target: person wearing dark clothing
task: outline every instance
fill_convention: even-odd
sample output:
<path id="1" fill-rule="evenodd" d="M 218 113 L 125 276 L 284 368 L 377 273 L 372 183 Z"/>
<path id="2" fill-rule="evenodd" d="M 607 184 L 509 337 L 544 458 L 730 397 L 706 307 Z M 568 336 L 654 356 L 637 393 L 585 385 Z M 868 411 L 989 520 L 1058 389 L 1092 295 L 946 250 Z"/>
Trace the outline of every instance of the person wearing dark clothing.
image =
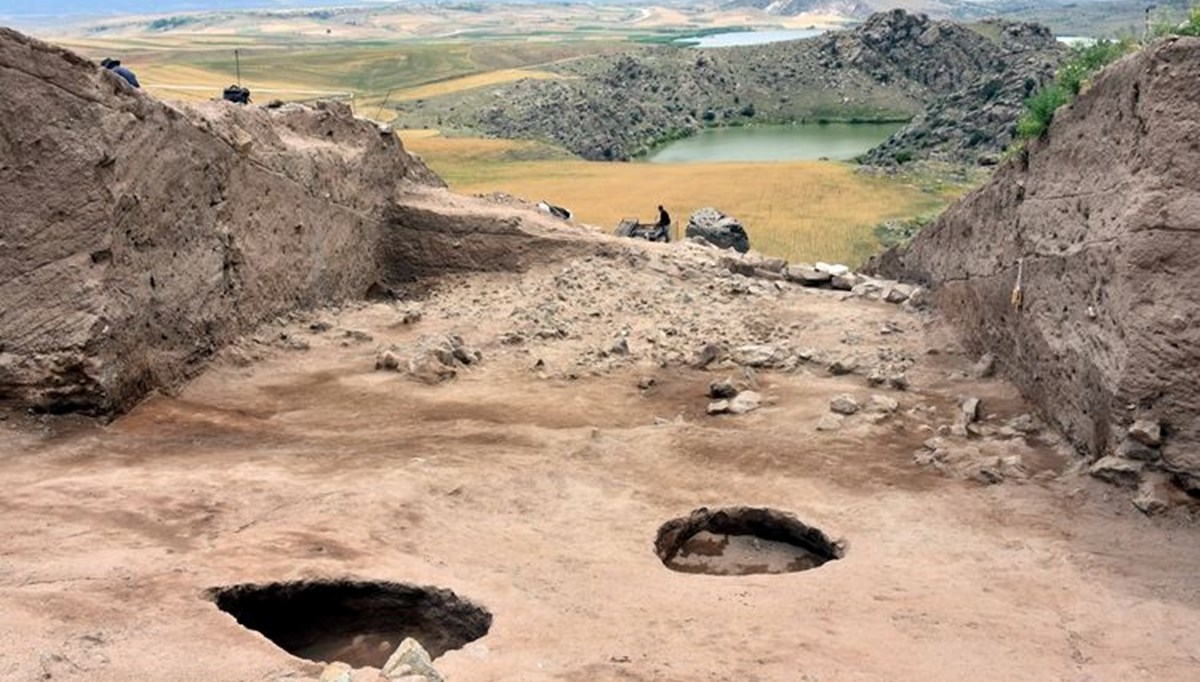
<path id="1" fill-rule="evenodd" d="M 669 226 L 671 222 L 670 216 L 663 206 L 659 205 L 658 207 L 659 217 L 656 227 L 665 228 Z"/>
<path id="2" fill-rule="evenodd" d="M 140 84 L 134 73 L 127 68 L 122 66 L 120 60 L 115 60 L 107 58 L 101 61 L 101 66 L 115 73 L 125 80 L 128 84 L 134 88 L 140 88 Z"/>
<path id="3" fill-rule="evenodd" d="M 658 221 L 654 224 L 654 228 L 647 238 L 654 241 L 670 242 L 670 228 L 671 220 L 670 216 L 663 206 L 659 204 L 658 208 L 659 216 Z"/>

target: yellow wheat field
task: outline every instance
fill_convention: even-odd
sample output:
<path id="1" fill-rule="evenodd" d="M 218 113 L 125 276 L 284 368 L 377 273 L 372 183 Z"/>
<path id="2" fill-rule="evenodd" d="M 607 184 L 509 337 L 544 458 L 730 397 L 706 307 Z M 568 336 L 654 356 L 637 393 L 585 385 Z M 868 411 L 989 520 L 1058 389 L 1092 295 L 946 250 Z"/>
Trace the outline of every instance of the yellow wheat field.
<path id="1" fill-rule="evenodd" d="M 577 220 L 610 232 L 623 217 L 656 218 L 656 205 L 663 203 L 680 229 L 692 211 L 710 205 L 743 221 L 755 249 L 796 262 L 807 261 L 858 263 L 879 249 L 872 229 L 881 221 L 935 211 L 948 199 L 893 180 L 858 175 L 851 165 L 833 162 L 647 164 L 643 163 L 606 163 L 566 160 L 511 161 L 536 152 L 537 144 L 496 140 L 439 138 L 427 132 L 413 134 L 402 132 L 406 146 L 417 153 L 457 191 L 467 193 L 504 192 L 533 201 L 544 200 L 571 208 Z"/>

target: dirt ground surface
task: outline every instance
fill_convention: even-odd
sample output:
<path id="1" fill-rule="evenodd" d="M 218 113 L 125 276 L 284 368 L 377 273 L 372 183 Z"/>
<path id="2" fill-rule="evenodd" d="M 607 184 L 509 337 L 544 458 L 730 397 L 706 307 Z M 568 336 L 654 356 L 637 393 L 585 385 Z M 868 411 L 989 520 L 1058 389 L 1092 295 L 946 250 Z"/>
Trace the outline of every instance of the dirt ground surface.
<path id="1" fill-rule="evenodd" d="M 316 680 L 323 666 L 291 656 L 217 608 L 204 591 L 238 583 L 324 578 L 383 580 L 445 587 L 491 611 L 489 634 L 434 661 L 447 680 L 739 680 L 1191 680 L 1200 668 L 1200 536 L 1187 509 L 1149 518 L 1130 506 L 1128 492 L 1079 475 L 1071 454 L 1044 432 L 1005 438 L 1000 427 L 1030 410 L 1006 381 L 968 378 L 971 363 L 934 316 L 887 303 L 718 272 L 699 246 L 652 246 L 509 274 L 455 275 L 405 293 L 409 298 L 291 315 L 244 339 L 177 395 L 153 397 L 108 425 L 23 414 L 5 414 L 0 437 L 0 680 Z M 653 553 L 658 526 L 697 507 L 766 506 L 789 512 L 848 544 L 844 558 L 798 573 L 738 576 L 694 575 L 668 570 Z M 954 447 L 998 463 L 1002 483 L 980 483 L 977 462 L 938 468 L 913 463 L 922 443 L 955 421 L 965 395 L 982 399 L 985 430 Z M 447 382 L 427 385 L 404 372 L 374 369 L 385 348 L 404 361 L 452 334 L 483 356 Z M 721 358 L 701 371 L 684 363 L 709 340 L 783 345 L 794 359 L 759 371 Z M 762 395 L 762 407 L 744 414 L 706 415 L 709 382 L 727 377 Z M 908 390 L 869 387 L 863 370 L 834 376 L 826 365 L 850 357 L 864 367 L 882 356 L 907 366 Z M 863 411 L 829 425 L 830 400 L 840 394 L 894 398 L 897 410 Z M 362 669 L 354 680 L 376 680 L 375 670 Z"/>

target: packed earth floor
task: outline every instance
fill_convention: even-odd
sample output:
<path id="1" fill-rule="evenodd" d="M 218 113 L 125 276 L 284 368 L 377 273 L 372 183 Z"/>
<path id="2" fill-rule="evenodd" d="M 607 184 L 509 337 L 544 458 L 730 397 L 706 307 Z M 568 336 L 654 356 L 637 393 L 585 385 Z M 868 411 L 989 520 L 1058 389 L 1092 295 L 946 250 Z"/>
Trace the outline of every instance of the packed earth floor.
<path id="1" fill-rule="evenodd" d="M 1131 504 L 1129 491 L 1092 479 L 1008 383 L 981 370 L 932 312 L 840 292 L 731 274 L 702 246 L 630 245 L 521 273 L 447 275 L 398 292 L 399 299 L 298 313 L 268 324 L 225 351 L 202 375 L 172 395 L 156 395 L 112 422 L 6 413 L 0 437 L 0 678 L 7 680 L 317 680 L 325 666 L 293 656 L 218 608 L 208 590 L 230 585 L 302 580 L 376 580 L 448 589 L 492 613 L 488 634 L 436 658 L 435 665 L 448 681 L 513 681 L 1190 680 L 1200 671 L 1200 539 L 1188 508 L 1148 517 Z M 654 552 L 659 527 L 700 507 L 770 506 L 845 542 L 845 556 L 804 572 L 717 576 L 669 570 Z M 727 381 L 749 398 L 746 412 L 709 414 L 711 383 Z M 375 669 L 359 668 L 354 680 L 378 680 Z M 963 417 L 971 397 L 980 400 L 978 413 Z"/>

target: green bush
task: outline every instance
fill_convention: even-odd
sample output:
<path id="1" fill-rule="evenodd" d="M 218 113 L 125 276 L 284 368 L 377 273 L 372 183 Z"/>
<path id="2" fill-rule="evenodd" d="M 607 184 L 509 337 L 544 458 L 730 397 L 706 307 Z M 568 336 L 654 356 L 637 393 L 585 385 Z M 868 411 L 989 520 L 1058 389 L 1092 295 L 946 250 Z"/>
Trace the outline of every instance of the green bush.
<path id="1" fill-rule="evenodd" d="M 1109 64 L 1134 50 L 1137 46 L 1131 39 L 1117 41 L 1100 40 L 1092 44 L 1074 47 L 1068 58 L 1055 74 L 1055 81 L 1025 100 L 1025 105 L 1017 125 L 1018 136 L 1025 139 L 1039 137 L 1045 133 L 1056 111 L 1059 107 L 1072 101 L 1083 89 L 1095 74 Z"/>
<path id="2" fill-rule="evenodd" d="M 1046 131 L 1058 107 L 1071 101 L 1072 93 L 1058 84 L 1052 84 L 1026 100 L 1024 110 L 1018 120 L 1017 127 L 1018 135 L 1026 139 L 1039 137 Z"/>

